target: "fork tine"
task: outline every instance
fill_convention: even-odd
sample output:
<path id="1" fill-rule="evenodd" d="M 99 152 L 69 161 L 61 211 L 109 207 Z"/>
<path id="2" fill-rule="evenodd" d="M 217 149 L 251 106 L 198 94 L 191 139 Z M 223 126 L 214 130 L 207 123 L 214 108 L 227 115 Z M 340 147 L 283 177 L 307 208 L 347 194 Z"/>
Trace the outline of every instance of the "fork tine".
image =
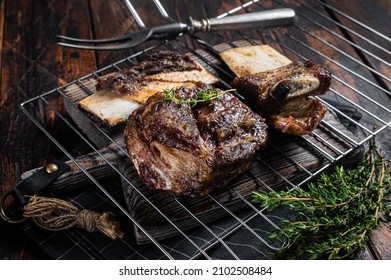
<path id="1" fill-rule="evenodd" d="M 152 28 L 150 29 L 145 29 L 132 33 L 130 33 L 117 37 L 105 39 L 91 40 L 72 38 L 76 43 L 75 44 L 64 42 L 59 42 L 56 44 L 67 47 L 83 49 L 88 50 L 116 50 L 127 49 L 138 45 L 153 37 L 154 29 Z M 83 45 L 77 43 L 97 43 L 95 42 L 102 43 L 117 43 L 119 44 L 114 44 L 98 46 L 92 45 Z M 60 38 L 66 39 L 71 37 L 61 36 Z"/>
<path id="2" fill-rule="evenodd" d="M 127 49 L 135 46 L 139 44 L 139 42 L 127 42 L 119 44 L 112 45 L 98 46 L 94 46 L 82 45 L 67 43 L 62 42 L 58 42 L 57 44 L 65 47 L 77 48 L 87 50 L 108 50 L 106 51 L 113 50 L 118 50 Z"/>
<path id="3" fill-rule="evenodd" d="M 57 38 L 59 38 L 67 41 L 83 43 L 108 43 L 125 41 L 126 40 L 131 39 L 131 34 L 127 34 L 119 36 L 110 38 L 98 39 L 86 39 L 69 37 L 61 35 L 57 35 Z"/>

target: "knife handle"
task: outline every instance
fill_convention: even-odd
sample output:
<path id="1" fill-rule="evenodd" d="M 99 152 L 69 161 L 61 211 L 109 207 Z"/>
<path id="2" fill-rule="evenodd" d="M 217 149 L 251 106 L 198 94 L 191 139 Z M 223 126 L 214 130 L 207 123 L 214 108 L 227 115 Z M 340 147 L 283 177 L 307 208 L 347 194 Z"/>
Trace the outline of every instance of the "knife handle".
<path id="1" fill-rule="evenodd" d="M 200 32 L 206 32 L 221 31 L 245 29 L 252 29 L 274 27 L 284 26 L 291 25 L 296 23 L 298 19 L 296 14 L 294 10 L 289 8 L 283 8 L 279 9 L 274 9 L 237 15 L 228 16 L 221 18 L 213 18 L 197 20 L 190 18 L 191 22 L 191 29 L 193 33 Z"/>

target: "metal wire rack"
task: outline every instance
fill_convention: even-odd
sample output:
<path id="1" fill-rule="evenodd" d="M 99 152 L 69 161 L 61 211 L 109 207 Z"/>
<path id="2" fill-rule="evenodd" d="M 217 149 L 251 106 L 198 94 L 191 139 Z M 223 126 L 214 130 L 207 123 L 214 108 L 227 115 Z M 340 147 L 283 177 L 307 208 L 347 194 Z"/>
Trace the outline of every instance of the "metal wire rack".
<path id="1" fill-rule="evenodd" d="M 100 189 L 109 201 L 133 223 L 135 235 L 144 251 L 154 252 L 154 258 L 182 259 L 215 258 L 217 247 L 220 251 L 219 257 L 241 259 L 242 246 L 254 248 L 263 258 L 268 258 L 268 252 L 282 248 L 286 244 L 271 244 L 267 237 L 270 231 L 277 229 L 281 219 L 290 217 L 289 208 L 269 213 L 251 202 L 251 192 L 258 189 L 275 190 L 279 188 L 291 189 L 305 184 L 322 173 L 332 169 L 337 164 L 351 163 L 360 157 L 363 145 L 376 135 L 390 129 L 391 119 L 391 110 L 383 106 L 381 100 L 391 95 L 388 87 L 391 81 L 387 74 L 390 69 L 390 53 L 381 42 L 389 43 L 391 39 L 341 12 L 337 8 L 316 0 L 316 4 L 325 8 L 330 13 L 324 13 L 310 5 L 304 0 L 288 1 L 260 1 L 252 0 L 218 17 L 222 17 L 232 14 L 279 7 L 295 8 L 299 17 L 299 23 L 289 28 L 235 32 L 228 42 L 224 34 L 217 34 L 215 42 L 204 41 L 203 36 L 182 37 L 166 42 L 159 42 L 133 55 L 61 87 L 40 95 L 21 104 L 21 109 L 78 167 L 84 176 Z M 118 133 L 103 129 L 77 108 L 77 101 L 95 92 L 95 83 L 103 75 L 134 65 L 139 58 L 158 49 L 168 49 L 190 54 L 219 78 L 219 86 L 227 89 L 234 76 L 219 58 L 218 53 L 229 48 L 255 44 L 269 44 L 292 60 L 308 60 L 327 65 L 336 73 L 344 73 L 333 76 L 333 85 L 328 93 L 318 98 L 330 109 L 328 115 L 314 132 L 307 136 L 299 137 L 286 137 L 282 140 L 276 135 L 265 150 L 259 154 L 249 172 L 233 182 L 228 189 L 213 192 L 200 199 L 156 198 L 154 193 L 144 188 L 137 180 L 137 175 L 130 169 L 125 172 L 113 159 L 113 155 L 106 147 L 127 160 L 127 152 Z M 103 184 L 93 171 L 84 167 L 71 154 L 65 143 L 45 127 L 42 112 L 49 110 L 54 112 L 70 130 L 72 135 L 88 145 L 99 159 L 121 178 L 127 199 L 136 201 L 129 207 L 113 196 L 110 186 Z M 157 10 L 167 22 L 174 22 L 160 0 L 153 0 Z M 129 0 L 125 2 L 140 29 L 146 26 Z M 376 69 L 362 62 L 354 53 L 360 53 L 382 66 Z M 67 107 L 68 114 L 61 113 L 53 101 L 62 97 Z M 137 214 L 136 207 L 146 207 L 152 218 L 144 220 Z M 365 36 L 365 31 L 374 34 L 379 42 L 370 41 Z M 322 32 L 333 37 L 332 42 L 322 38 Z M 238 245 L 235 233 L 246 239 Z M 330 14 L 336 15 L 349 23 L 349 27 Z M 81 124 L 73 119 L 74 114 L 83 119 Z M 208 211 L 199 211 L 199 205 L 206 206 Z M 173 213 L 163 203 L 167 203 L 175 209 Z M 311 45 L 301 38 L 311 39 Z M 358 83 L 351 83 L 353 76 Z M 307 30 L 321 30 L 316 33 Z"/>

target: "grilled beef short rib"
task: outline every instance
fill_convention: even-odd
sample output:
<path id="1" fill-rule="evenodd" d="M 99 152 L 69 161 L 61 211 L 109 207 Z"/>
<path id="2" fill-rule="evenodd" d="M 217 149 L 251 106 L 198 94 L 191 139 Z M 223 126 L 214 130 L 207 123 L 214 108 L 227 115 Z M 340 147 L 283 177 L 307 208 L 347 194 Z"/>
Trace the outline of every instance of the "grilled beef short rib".
<path id="1" fill-rule="evenodd" d="M 318 100 L 312 99 L 308 96 L 320 95 L 323 94 L 329 89 L 331 82 L 331 71 L 324 66 L 308 62 L 295 62 L 275 69 L 235 78 L 231 85 L 243 94 L 248 104 L 256 102 L 256 109 L 266 120 L 271 126 L 285 133 L 296 135 L 301 135 L 310 133 L 318 124 L 321 121 L 327 110 Z"/>
<path id="2" fill-rule="evenodd" d="M 266 145 L 268 135 L 267 128 L 263 118 L 253 112 L 229 92 L 223 93 L 217 89 L 219 96 L 210 100 L 191 105 L 188 101 L 207 89 L 204 85 L 190 89 L 181 88 L 175 91 L 175 95 L 178 99 L 168 101 L 166 93 L 160 92 L 149 98 L 146 103 L 131 114 L 128 119 L 125 130 L 125 141 L 133 163 L 142 181 L 150 188 L 169 191 L 178 196 L 198 196 L 203 195 L 214 189 L 226 186 L 229 182 L 240 174 L 248 170 L 257 151 Z"/>
<path id="3" fill-rule="evenodd" d="M 78 105 L 87 115 L 103 128 L 108 129 L 112 129 L 125 123 L 129 115 L 152 95 L 167 88 L 194 87 L 199 83 L 212 84 L 217 83 L 218 79 L 194 60 L 190 54 L 181 54 L 177 52 L 167 51 L 158 51 L 151 54 L 136 64 L 129 68 L 110 73 L 101 77 L 97 80 L 96 87 L 97 92 L 79 101 Z M 91 78 L 92 82 L 96 80 Z"/>
<path id="4" fill-rule="evenodd" d="M 109 89 L 119 94 L 131 94 L 135 91 L 139 90 L 147 85 L 149 81 L 169 81 L 167 73 L 176 73 L 176 76 L 181 75 L 177 73 L 195 70 L 201 72 L 202 68 L 192 59 L 187 55 L 182 55 L 178 53 L 169 51 L 160 51 L 151 54 L 148 58 L 128 69 L 121 70 L 115 73 L 114 74 L 98 80 L 96 87 L 98 91 L 104 89 Z M 181 82 L 186 82 L 186 78 L 182 78 Z M 159 80 L 159 75 L 162 76 Z"/>

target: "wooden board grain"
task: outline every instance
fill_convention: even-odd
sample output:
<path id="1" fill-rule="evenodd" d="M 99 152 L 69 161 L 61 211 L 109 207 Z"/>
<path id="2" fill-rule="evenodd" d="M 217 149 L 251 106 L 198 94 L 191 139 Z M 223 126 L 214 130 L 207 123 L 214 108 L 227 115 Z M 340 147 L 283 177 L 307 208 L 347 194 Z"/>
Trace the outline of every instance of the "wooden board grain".
<path id="1" fill-rule="evenodd" d="M 142 28 L 125 3 L 125 1 L 119 0 L 109 1 L 91 0 L 91 20 L 95 38 L 108 38 L 118 36 L 139 30 Z M 147 27 L 159 26 L 168 22 L 163 17 L 159 16 L 158 10 L 153 1 L 138 1 L 129 1 L 132 5 L 134 9 L 139 15 L 139 17 L 144 25 Z M 97 58 L 98 68 L 101 68 L 140 51 L 142 51 L 149 46 L 150 46 L 158 43 L 155 41 L 151 41 L 140 45 L 130 49 L 121 50 L 106 52 L 96 52 Z"/>
<path id="2" fill-rule="evenodd" d="M 0 70 L 1 68 L 2 62 L 2 58 L 3 52 L 2 54 L 3 46 L 4 25 L 5 13 L 5 0 L 1 0 L 0 3 Z M 2 78 L 0 74 L 0 88 L 1 90 L 1 82 Z M 0 94 L 0 96 L 2 92 L 0 90 Z"/>
<path id="3" fill-rule="evenodd" d="M 1 0 L 0 4 L 1 18 L 1 56 L 0 131 L 0 193 L 14 187 L 20 174 L 18 174 L 44 164 L 53 156 L 59 156 L 58 151 L 48 138 L 23 114 L 19 107 L 21 103 L 40 94 L 64 83 L 64 80 L 72 80 L 82 75 L 95 70 L 94 56 L 90 53 L 66 50 L 56 45 L 58 33 L 67 33 L 71 35 L 90 37 L 90 27 L 86 19 L 88 12 L 88 1 L 21 1 Z M 20 259 L 32 258 L 31 252 L 35 252 L 35 259 L 44 257 L 37 248 L 21 233 L 19 228 L 1 223 L 0 246 L 4 250 L 0 252 L 1 258 Z M 44 116 L 43 123 L 49 130 L 56 131 L 61 138 L 66 134 L 66 130 L 59 126 L 56 117 L 51 110 L 38 112 Z M 53 104 L 60 112 L 64 112 L 61 99 L 57 99 Z"/>
<path id="4" fill-rule="evenodd" d="M 41 159 L 46 158 L 47 148 L 50 143 L 49 139 L 39 132 L 38 128 L 32 125 L 26 116 L 19 110 L 19 105 L 26 100 L 64 83 L 58 77 L 68 80 L 74 79 L 95 69 L 94 57 L 89 53 L 80 53 L 68 50 L 63 52 L 62 47 L 57 46 L 55 34 L 60 31 L 54 28 L 59 25 L 61 31 L 74 30 L 74 23 L 76 19 L 80 20 L 84 17 L 87 6 L 87 1 L 77 1 L 57 2 L 52 6 L 45 6 L 43 2 L 38 5 L 32 4 L 23 4 L 19 1 L 9 1 L 6 6 L 8 19 L 13 17 L 14 21 L 8 20 L 5 27 L 2 68 L 2 75 L 3 81 L 1 85 L 0 114 L 3 131 L 14 130 L 7 138 L 5 133 L 1 134 L 2 149 L 7 150 L 12 162 L 19 162 L 21 172 L 43 163 Z M 50 129 L 57 129 L 60 133 L 61 127 L 56 126 L 55 115 L 50 111 L 41 112 L 44 116 L 45 125 Z M 89 36 L 89 25 L 78 31 L 83 36 Z M 54 105 L 60 112 L 64 111 L 59 98 Z M 19 17 L 18 13 L 31 15 L 31 17 Z M 50 29 L 42 27 L 45 26 L 54 26 Z M 21 148 L 27 146 L 31 149 Z M 31 37 L 35 38 L 32 43 Z"/>
<path id="5" fill-rule="evenodd" d="M 370 245 L 374 255 L 375 255 L 376 259 L 389 260 L 391 260 L 391 223 L 389 222 L 387 223 L 380 223 L 378 229 L 371 234 L 369 244 Z"/>
<path id="6" fill-rule="evenodd" d="M 353 5 L 348 1 L 326 0 L 327 8 L 330 15 L 340 24 L 339 28 L 346 38 L 355 44 L 355 50 L 360 56 L 362 61 L 376 71 L 380 73 L 383 77 L 373 71 L 373 76 L 377 79 L 378 83 L 384 87 L 390 89 L 391 85 L 390 76 L 391 78 L 391 70 L 389 58 L 390 54 L 390 45 L 391 31 L 389 27 L 389 16 L 388 11 L 391 10 L 391 2 L 387 0 L 372 1 L 368 1 L 360 5 Z M 375 12 L 376 10 L 376 16 L 373 16 Z"/>

